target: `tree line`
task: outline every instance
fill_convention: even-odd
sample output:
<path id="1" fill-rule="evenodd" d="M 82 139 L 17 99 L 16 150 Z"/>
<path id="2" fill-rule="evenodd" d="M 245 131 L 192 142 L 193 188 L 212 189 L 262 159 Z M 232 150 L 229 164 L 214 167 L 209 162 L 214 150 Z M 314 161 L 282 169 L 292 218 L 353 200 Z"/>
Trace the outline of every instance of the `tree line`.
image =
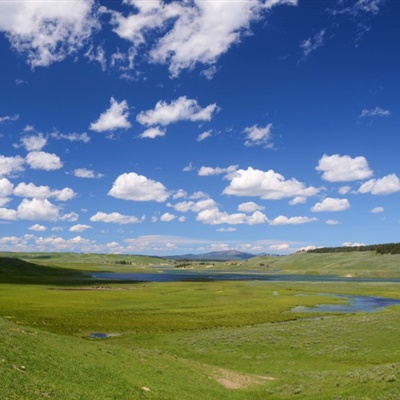
<path id="1" fill-rule="evenodd" d="M 400 254 L 400 243 L 389 243 L 385 244 L 380 244 L 360 246 L 352 246 L 332 247 L 318 248 L 306 251 L 309 253 L 328 253 L 351 252 L 374 251 L 378 254 Z"/>

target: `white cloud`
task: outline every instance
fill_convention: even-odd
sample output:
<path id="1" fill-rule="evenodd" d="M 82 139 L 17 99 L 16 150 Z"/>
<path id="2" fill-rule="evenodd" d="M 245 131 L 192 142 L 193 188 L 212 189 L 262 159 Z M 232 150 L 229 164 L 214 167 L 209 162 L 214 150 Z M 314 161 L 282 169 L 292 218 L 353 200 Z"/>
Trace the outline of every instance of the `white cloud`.
<path id="1" fill-rule="evenodd" d="M 26 157 L 26 161 L 29 166 L 33 169 L 45 170 L 49 171 L 50 170 L 57 170 L 62 168 L 63 164 L 58 156 L 53 153 L 49 153 L 41 151 L 31 151 Z"/>
<path id="2" fill-rule="evenodd" d="M 394 193 L 400 191 L 400 179 L 395 174 L 391 174 L 379 179 L 372 179 L 362 184 L 358 190 L 359 193 L 370 193 L 374 195 L 386 195 Z"/>
<path id="3" fill-rule="evenodd" d="M 216 202 L 212 199 L 203 199 L 196 202 L 192 201 L 186 201 L 180 202 L 174 205 L 171 205 L 176 211 L 181 212 L 186 212 L 190 211 L 194 212 L 198 212 L 205 209 L 213 209 L 217 207 L 217 206 Z"/>
<path id="4" fill-rule="evenodd" d="M 302 183 L 293 178 L 286 180 L 281 174 L 277 173 L 272 170 L 266 171 L 258 170 L 250 167 L 246 170 L 240 169 L 236 171 L 228 187 L 224 189 L 223 194 L 239 196 L 256 196 L 266 200 L 277 200 L 285 198 L 301 196 L 304 197 L 308 197 L 316 195 L 321 190 L 311 186 L 307 187 Z"/>
<path id="5" fill-rule="evenodd" d="M 213 65 L 208 68 L 201 71 L 201 75 L 205 77 L 208 80 L 212 80 L 218 70 L 218 68 L 214 65 Z"/>
<path id="6" fill-rule="evenodd" d="M 149 128 L 139 135 L 140 138 L 148 138 L 153 139 L 157 137 L 160 137 L 165 136 L 166 133 L 165 130 L 161 129 L 160 127 L 156 126 L 157 127 L 153 127 Z"/>
<path id="7" fill-rule="evenodd" d="M 340 222 L 336 220 L 330 219 L 325 222 L 325 223 L 329 225 L 336 225 L 340 224 Z"/>
<path id="8" fill-rule="evenodd" d="M 53 190 L 46 186 L 37 186 L 32 183 L 27 184 L 23 182 L 17 185 L 14 190 L 14 195 L 22 197 L 42 199 L 53 197 L 60 201 L 66 201 L 70 200 L 76 196 L 76 193 L 71 189 L 67 187 L 60 190 Z"/>
<path id="9" fill-rule="evenodd" d="M 277 251 L 284 251 L 289 249 L 290 247 L 290 245 L 286 243 L 280 243 L 282 244 L 278 244 L 270 245 L 269 248 L 270 250 Z"/>
<path id="10" fill-rule="evenodd" d="M 206 131 L 198 135 L 197 140 L 199 142 L 204 140 L 210 137 L 211 137 L 212 133 L 211 129 L 210 131 L 209 129 L 208 131 Z"/>
<path id="11" fill-rule="evenodd" d="M 218 208 L 211 208 L 200 211 L 198 214 L 196 220 L 205 224 L 215 225 L 222 224 L 232 224 L 230 225 L 245 224 L 252 225 L 265 223 L 268 222 L 268 218 L 264 214 L 259 211 L 257 211 L 250 215 L 247 215 L 243 213 L 239 213 L 229 214 L 225 212 L 221 212 Z"/>
<path id="12" fill-rule="evenodd" d="M 389 110 L 385 110 L 379 107 L 375 107 L 374 109 L 363 109 L 360 115 L 360 118 L 369 117 L 377 117 L 375 116 L 382 117 L 387 117 L 391 115 L 391 113 Z"/>
<path id="13" fill-rule="evenodd" d="M 217 168 L 203 166 L 199 169 L 198 174 L 200 176 L 211 176 L 216 175 L 227 174 L 227 177 L 232 176 L 236 171 L 238 167 L 238 165 L 232 165 L 226 168 L 215 167 Z"/>
<path id="14" fill-rule="evenodd" d="M 350 204 L 348 200 L 347 199 L 329 198 L 325 198 L 322 202 L 318 202 L 312 207 L 311 211 L 316 212 L 334 212 L 348 210 L 346 209 L 350 208 Z"/>
<path id="15" fill-rule="evenodd" d="M 309 54 L 317 49 L 323 45 L 324 43 L 325 30 L 323 29 L 312 37 L 311 39 L 311 37 L 305 40 L 300 44 L 300 48 L 302 49 L 304 56 L 308 56 Z"/>
<path id="16" fill-rule="evenodd" d="M 189 165 L 185 166 L 182 170 L 184 172 L 189 172 L 193 170 L 194 168 L 191 162 L 190 161 Z"/>
<path id="17" fill-rule="evenodd" d="M 173 195 L 173 199 L 183 198 L 187 197 L 187 192 L 181 189 L 180 189 Z"/>
<path id="18" fill-rule="evenodd" d="M 228 228 L 223 227 L 221 228 L 216 229 L 217 232 L 235 232 L 237 229 L 233 227 L 226 227 Z"/>
<path id="19" fill-rule="evenodd" d="M 338 194 L 344 195 L 350 192 L 352 188 L 349 186 L 343 186 L 341 187 L 340 187 L 338 191 L 340 193 Z"/>
<path id="20" fill-rule="evenodd" d="M 90 124 L 89 129 L 97 132 L 112 131 L 116 129 L 126 129 L 131 127 L 131 123 L 128 121 L 129 113 L 129 109 L 128 104 L 126 100 L 124 100 L 119 103 L 111 96 L 110 103 L 110 108 L 100 115 L 97 121 Z"/>
<path id="21" fill-rule="evenodd" d="M 23 166 L 25 161 L 22 157 L 18 156 L 12 157 L 8 157 L 1 155 L 0 156 L 0 176 L 12 176 L 24 170 Z"/>
<path id="22" fill-rule="evenodd" d="M 136 201 L 150 201 L 163 202 L 170 196 L 163 184 L 159 182 L 151 180 L 144 176 L 132 172 L 130 173 L 124 173 L 117 178 L 108 194 L 111 196 L 121 199 Z"/>
<path id="23" fill-rule="evenodd" d="M 174 100 L 169 104 L 164 101 L 158 101 L 154 109 L 140 112 L 137 116 L 137 120 L 140 124 L 148 126 L 155 125 L 160 125 L 165 126 L 180 121 L 190 121 L 194 122 L 201 121 L 210 121 L 214 112 L 218 109 L 216 104 L 211 104 L 204 108 L 200 107 L 197 100 L 189 99 L 185 96 L 182 96 L 175 100 Z"/>
<path id="24" fill-rule="evenodd" d="M 228 51 L 231 46 L 239 42 L 242 34 L 250 28 L 251 22 L 260 18 L 264 10 L 279 4 L 295 4 L 295 1 L 268 1 L 264 3 L 256 0 L 233 2 L 229 3 L 229 8 L 225 1 L 215 1 L 209 2 L 197 0 L 187 4 L 177 11 L 178 16 L 171 30 L 159 40 L 155 48 L 151 51 L 150 55 L 154 62 L 168 63 L 171 75 L 175 77 L 184 69 L 191 69 L 198 63 L 209 65 L 214 64 L 221 55 Z"/>
<path id="25" fill-rule="evenodd" d="M 142 222 L 144 220 L 144 216 L 140 219 L 135 216 L 129 216 L 121 214 L 117 212 L 110 213 L 98 212 L 96 214 L 91 217 L 90 216 L 90 221 L 94 222 L 113 223 L 124 225 L 125 224 L 134 224 Z"/>
<path id="26" fill-rule="evenodd" d="M 40 151 L 47 143 L 47 138 L 46 138 L 41 134 L 37 135 L 33 135 L 22 138 L 21 141 L 23 145 L 28 152 L 31 151 Z"/>
<path id="27" fill-rule="evenodd" d="M 60 217 L 59 219 L 63 221 L 65 221 L 74 222 L 78 220 L 79 216 L 77 213 L 73 212 L 69 213 L 68 213 L 61 216 Z"/>
<path id="28" fill-rule="evenodd" d="M 6 197 L 12 194 L 13 192 L 13 184 L 6 178 L 0 178 L 0 198 Z"/>
<path id="29" fill-rule="evenodd" d="M 11 198 L 7 197 L 0 197 L 0 207 L 2 207 L 9 203 L 11 200 Z"/>
<path id="30" fill-rule="evenodd" d="M 0 124 L 4 123 L 5 122 L 11 121 L 11 122 L 15 121 L 19 119 L 19 115 L 18 114 L 14 114 L 16 115 L 10 116 L 9 115 L 2 117 L 0 117 Z M 1 24 L 0 26 L 0 31 L 1 29 Z M 1 7 L 1 3 L 0 2 L 0 7 Z M 1 8 L 0 9 L 1 11 Z"/>
<path id="31" fill-rule="evenodd" d="M 246 139 L 244 144 L 249 147 L 252 146 L 259 145 L 263 146 L 267 148 L 272 148 L 273 146 L 271 140 L 271 136 L 272 123 L 268 123 L 265 127 L 261 127 L 256 125 L 250 127 L 246 127 L 243 132 L 246 134 Z"/>
<path id="32" fill-rule="evenodd" d="M 186 217 L 184 216 L 180 216 L 178 219 L 179 222 L 185 222 L 186 221 Z"/>
<path id="33" fill-rule="evenodd" d="M 99 179 L 103 177 L 104 175 L 100 173 L 96 173 L 95 171 L 84 168 L 78 168 L 73 171 L 73 173 L 75 177 L 93 179 Z"/>
<path id="34" fill-rule="evenodd" d="M 80 134 L 78 133 L 72 133 L 64 134 L 57 131 L 50 133 L 51 137 L 56 139 L 59 140 L 63 139 L 66 140 L 73 142 L 79 142 L 88 143 L 90 140 L 90 136 L 85 132 Z"/>
<path id="35" fill-rule="evenodd" d="M 360 242 L 344 242 L 342 245 L 345 247 L 360 247 L 365 246 L 365 244 Z"/>
<path id="36" fill-rule="evenodd" d="M 169 222 L 175 219 L 176 217 L 176 216 L 170 213 L 167 212 L 165 213 L 160 217 L 160 221 L 165 222 Z"/>
<path id="37" fill-rule="evenodd" d="M 238 211 L 241 212 L 250 213 L 256 211 L 260 211 L 265 209 L 265 207 L 259 205 L 253 202 L 244 202 L 246 203 L 241 203 L 238 207 Z"/>
<path id="38" fill-rule="evenodd" d="M 292 199 L 289 203 L 291 205 L 303 204 L 306 203 L 307 199 L 305 197 L 301 196 L 296 196 L 296 197 Z"/>
<path id="39" fill-rule="evenodd" d="M 373 175 L 373 171 L 369 168 L 367 160 L 364 157 L 360 156 L 353 158 L 347 155 L 341 156 L 337 154 L 329 156 L 324 154 L 316 168 L 317 171 L 323 172 L 322 179 L 331 182 L 343 182 L 367 179 Z"/>
<path id="40" fill-rule="evenodd" d="M 40 232 L 43 232 L 47 230 L 47 227 L 44 226 L 39 224 L 36 224 L 31 226 L 30 225 L 29 230 Z"/>
<path id="41" fill-rule="evenodd" d="M 371 212 L 372 213 L 383 213 L 384 211 L 384 207 L 376 207 L 372 209 Z"/>
<path id="42" fill-rule="evenodd" d="M 5 220 L 16 220 L 17 218 L 17 213 L 15 210 L 4 208 L 0 208 L 0 219 Z"/>
<path id="43" fill-rule="evenodd" d="M 58 219 L 59 213 L 58 208 L 51 203 L 46 199 L 39 199 L 33 198 L 32 200 L 24 199 L 22 201 L 18 207 L 17 214 L 19 219 L 28 220 L 41 220 L 54 221 Z"/>
<path id="44" fill-rule="evenodd" d="M 77 52 L 89 38 L 97 26 L 97 22 L 92 13 L 93 0 L 71 0 L 66 2 L 60 1 L 38 1 L 23 0 L 10 2 L 0 2 L 0 30 L 5 33 L 13 49 L 26 55 L 28 63 L 33 67 L 42 66 L 47 66 L 54 62 L 59 61 Z"/>
<path id="45" fill-rule="evenodd" d="M 295 225 L 308 223 L 312 222 L 317 221 L 317 218 L 313 218 L 302 216 L 298 216 L 289 218 L 285 216 L 281 215 L 280 215 L 269 222 L 270 225 Z"/>
<path id="46" fill-rule="evenodd" d="M 70 227 L 69 231 L 72 232 L 83 232 L 87 230 L 92 228 L 91 226 L 83 224 L 78 224 L 71 227 Z"/>

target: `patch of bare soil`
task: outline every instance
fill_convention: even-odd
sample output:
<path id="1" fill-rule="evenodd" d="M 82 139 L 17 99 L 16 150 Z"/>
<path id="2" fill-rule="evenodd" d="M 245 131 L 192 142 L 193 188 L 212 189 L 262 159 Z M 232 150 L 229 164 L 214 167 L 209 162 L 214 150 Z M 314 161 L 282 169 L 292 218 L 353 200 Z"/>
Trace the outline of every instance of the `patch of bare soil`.
<path id="1" fill-rule="evenodd" d="M 210 378 L 214 379 L 223 386 L 228 389 L 244 389 L 256 385 L 260 385 L 268 381 L 276 380 L 272 377 L 256 375 L 243 374 L 233 371 L 221 368 L 217 368 L 210 377 Z"/>

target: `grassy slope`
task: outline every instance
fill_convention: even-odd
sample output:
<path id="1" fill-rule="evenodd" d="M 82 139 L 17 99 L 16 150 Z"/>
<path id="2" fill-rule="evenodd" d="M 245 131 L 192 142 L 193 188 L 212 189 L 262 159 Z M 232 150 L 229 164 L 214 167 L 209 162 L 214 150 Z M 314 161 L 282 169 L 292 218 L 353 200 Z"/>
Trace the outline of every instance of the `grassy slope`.
<path id="1" fill-rule="evenodd" d="M 4 384 L 0 385 L 0 398 L 10 400 L 51 398 L 62 399 L 106 400 L 111 399 L 125 400 L 148 398 L 160 400 L 179 399 L 275 399 L 330 400 L 336 398 L 358 400 L 395 400 L 400 392 L 400 329 L 399 306 L 374 314 L 359 314 L 307 319 L 308 314 L 289 312 L 296 305 L 310 306 L 321 302 L 319 292 L 373 295 L 400 298 L 399 285 L 395 284 L 232 282 L 204 282 L 156 284 L 108 284 L 109 290 L 59 290 L 77 288 L 77 281 L 72 288 L 67 281 L 60 287 L 60 277 L 93 267 L 102 259 L 104 270 L 114 265 L 107 256 L 54 254 L 32 254 L 28 259 L 40 262 L 42 266 L 16 261 L 0 263 L 0 329 L 0 375 Z M 273 265 L 274 270 L 280 262 L 283 270 L 295 273 L 301 270 L 311 273 L 321 263 L 320 254 L 298 254 L 291 256 L 249 261 Z M 352 257 L 331 257 L 325 268 L 338 271 L 350 265 Z M 90 340 L 85 337 L 92 332 L 115 332 L 123 335 L 105 340 Z M 363 259 L 368 274 L 380 263 L 365 263 L 372 255 L 353 258 L 353 271 Z M 217 379 L 224 379 L 244 386 L 239 390 L 225 389 Z M 343 300 L 324 296 L 323 302 L 339 302 Z M 395 273 L 395 264 L 392 260 L 386 267 Z M 243 268 L 221 263 L 220 268 Z M 21 282 L 22 271 L 30 278 Z M 257 376 L 277 378 L 271 382 Z M 143 392 L 142 386 L 150 387 L 150 392 Z M 63 264 L 72 269 L 59 269 Z M 92 287 L 86 283 L 82 288 Z"/>
<path id="2" fill-rule="evenodd" d="M 359 277 L 400 277 L 400 255 L 378 255 L 374 252 L 350 252 L 346 253 L 326 253 L 322 254 L 312 253 L 298 253 L 286 256 L 278 257 L 259 257 L 249 260 L 249 267 L 253 266 L 268 271 L 279 270 L 280 273 L 312 274 L 345 276 L 348 274 Z M 265 266 L 269 265 L 269 268 L 259 266 L 262 262 Z"/>

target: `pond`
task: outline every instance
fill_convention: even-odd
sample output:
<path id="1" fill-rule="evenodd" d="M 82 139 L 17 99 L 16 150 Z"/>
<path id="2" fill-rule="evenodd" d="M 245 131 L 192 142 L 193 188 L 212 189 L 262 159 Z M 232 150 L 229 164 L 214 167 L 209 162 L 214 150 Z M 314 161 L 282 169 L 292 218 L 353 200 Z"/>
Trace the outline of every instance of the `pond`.
<path id="1" fill-rule="evenodd" d="M 376 312 L 393 305 L 400 305 L 400 299 L 394 299 L 381 297 L 365 296 L 343 295 L 333 295 L 334 297 L 341 298 L 348 300 L 346 304 L 323 304 L 313 307 L 298 306 L 292 309 L 292 311 L 299 312 L 339 312 L 344 313 L 365 312 L 369 313 L 372 312 Z"/>

